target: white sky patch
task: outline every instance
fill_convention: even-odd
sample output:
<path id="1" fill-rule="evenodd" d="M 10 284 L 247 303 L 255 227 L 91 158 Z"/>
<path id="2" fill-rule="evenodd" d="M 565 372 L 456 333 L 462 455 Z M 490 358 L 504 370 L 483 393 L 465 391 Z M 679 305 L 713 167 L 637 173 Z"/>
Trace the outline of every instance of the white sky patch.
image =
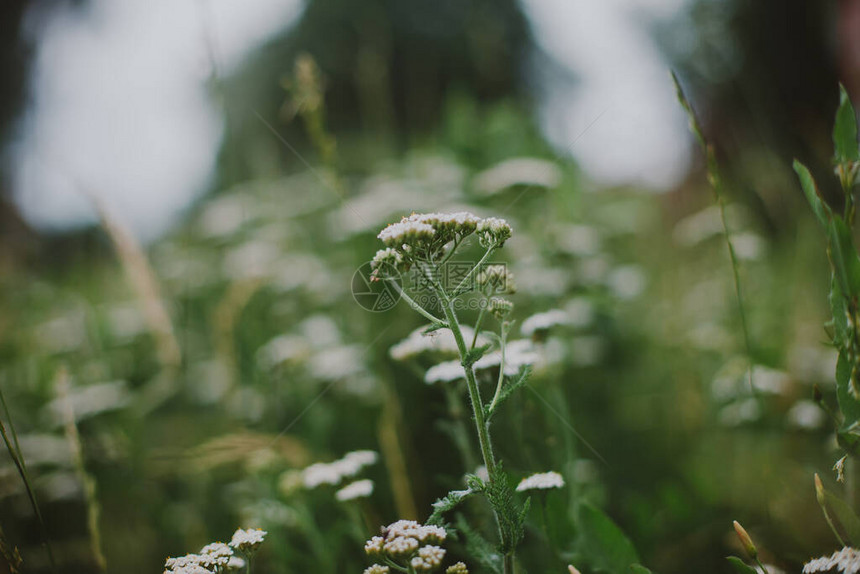
<path id="1" fill-rule="evenodd" d="M 207 189 L 221 143 L 223 117 L 205 89 L 211 70 L 209 46 L 214 46 L 222 74 L 235 68 L 254 48 L 295 21 L 301 10 L 300 0 L 93 0 L 81 10 L 64 8 L 29 14 L 37 49 L 30 84 L 31 104 L 19 127 L 19 137 L 7 149 L 12 165 L 13 195 L 27 221 L 42 229 L 65 229 L 90 224 L 97 219 L 86 194 L 99 194 L 141 238 L 150 239 L 163 232 L 192 200 Z"/>
<path id="2" fill-rule="evenodd" d="M 540 118 L 544 133 L 562 155 L 573 155 L 592 178 L 605 185 L 636 184 L 657 189 L 667 188 L 678 182 L 687 169 L 690 152 L 686 118 L 677 103 L 667 65 L 647 27 L 659 19 L 671 16 L 683 7 L 687 0 L 523 0 L 523 8 L 533 27 L 535 42 L 554 60 L 575 74 L 577 82 L 542 74 Z"/>

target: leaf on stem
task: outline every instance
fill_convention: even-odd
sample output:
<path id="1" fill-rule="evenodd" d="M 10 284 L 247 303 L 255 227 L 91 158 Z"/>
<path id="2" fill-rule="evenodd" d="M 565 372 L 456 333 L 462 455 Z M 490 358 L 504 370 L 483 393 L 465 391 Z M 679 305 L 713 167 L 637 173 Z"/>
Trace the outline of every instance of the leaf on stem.
<path id="1" fill-rule="evenodd" d="M 639 557 L 633 545 L 622 531 L 607 515 L 597 508 L 587 503 L 580 503 L 577 508 L 577 523 L 581 533 L 578 542 L 580 551 L 590 559 L 591 564 L 596 568 L 610 572 L 626 572 L 634 564 L 639 564 Z"/>
<path id="2" fill-rule="evenodd" d="M 475 492 L 470 488 L 463 490 L 454 490 L 449 492 L 443 497 L 432 503 L 433 512 L 427 520 L 425 524 L 432 525 L 442 525 L 442 515 L 454 509 L 464 500 Z"/>
<path id="3" fill-rule="evenodd" d="M 803 192 L 813 211 L 821 225 L 827 228 L 832 217 L 832 212 L 829 206 L 825 203 L 821 197 L 816 183 L 810 172 L 806 166 L 797 160 L 794 160 L 793 167 L 798 176 Z"/>
<path id="4" fill-rule="evenodd" d="M 844 295 L 849 298 L 860 294 L 860 261 L 853 240 L 851 229 L 841 217 L 833 216 L 828 227 L 828 235 L 830 247 L 831 261 L 838 285 Z"/>
<path id="5" fill-rule="evenodd" d="M 815 478 L 816 499 L 821 507 L 827 521 L 837 538 L 843 545 L 847 544 L 856 547 L 860 542 L 860 519 L 848 504 L 831 492 L 825 489 L 820 479 L 816 473 Z"/>
<path id="6" fill-rule="evenodd" d="M 834 159 L 837 164 L 860 161 L 860 150 L 858 146 L 857 119 L 849 96 L 844 87 L 840 83 L 840 103 L 836 115 L 834 124 L 833 137 L 835 155 Z"/>
<path id="7" fill-rule="evenodd" d="M 735 572 L 739 574 L 758 574 L 757 570 L 747 564 L 739 558 L 734 556 L 730 556 L 726 558 L 732 566 Z"/>
<path id="8" fill-rule="evenodd" d="M 525 385 L 528 381 L 532 372 L 532 365 L 526 365 L 519 372 L 516 379 L 506 384 L 503 388 L 497 400 L 494 405 L 489 405 L 485 407 L 486 411 L 485 414 L 488 421 L 497 410 L 499 406 L 517 390 L 521 387 Z"/>

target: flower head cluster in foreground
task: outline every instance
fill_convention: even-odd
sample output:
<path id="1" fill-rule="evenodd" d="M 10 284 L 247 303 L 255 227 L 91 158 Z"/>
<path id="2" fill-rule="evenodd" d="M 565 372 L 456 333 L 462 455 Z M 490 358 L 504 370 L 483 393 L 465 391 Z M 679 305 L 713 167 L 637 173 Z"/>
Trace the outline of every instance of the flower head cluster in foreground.
<path id="1" fill-rule="evenodd" d="M 804 565 L 802 572 L 805 574 L 824 573 L 834 571 L 844 574 L 856 574 L 860 573 L 860 551 L 850 547 L 845 547 L 829 556 L 826 556 L 814 559 Z"/>
<path id="2" fill-rule="evenodd" d="M 521 492 L 533 490 L 543 490 L 564 487 L 565 483 L 561 474 L 553 471 L 542 473 L 537 473 L 523 479 L 516 488 L 516 491 Z"/>
<path id="3" fill-rule="evenodd" d="M 435 261 L 443 255 L 446 245 L 452 242 L 456 245 L 468 236 L 475 233 L 483 247 L 496 246 L 500 248 L 512 233 L 511 227 L 504 219 L 492 218 L 482 219 L 469 212 L 413 214 L 398 222 L 388 225 L 377 236 L 387 247 L 378 251 L 371 263 L 376 278 L 390 274 L 393 269 L 399 272 L 408 271 L 416 261 Z"/>
<path id="4" fill-rule="evenodd" d="M 365 570 L 365 574 L 385 574 L 390 572 L 389 564 L 399 570 L 422 573 L 439 572 L 447 551 L 442 546 L 447 537 L 445 529 L 437 526 L 423 525 L 415 521 L 401 520 L 381 528 L 381 535 L 372 537 L 365 545 L 365 551 L 370 557 L 383 563 L 374 564 Z M 468 574 L 468 569 L 461 561 L 445 569 L 446 574 Z"/>
<path id="5" fill-rule="evenodd" d="M 196 554 L 189 554 L 179 557 L 171 557 L 166 559 L 164 574 L 225 574 L 231 572 L 238 572 L 246 567 L 246 560 L 252 556 L 263 542 L 267 532 L 260 529 L 237 529 L 233 535 L 230 543 L 214 542 L 206 545 Z"/>

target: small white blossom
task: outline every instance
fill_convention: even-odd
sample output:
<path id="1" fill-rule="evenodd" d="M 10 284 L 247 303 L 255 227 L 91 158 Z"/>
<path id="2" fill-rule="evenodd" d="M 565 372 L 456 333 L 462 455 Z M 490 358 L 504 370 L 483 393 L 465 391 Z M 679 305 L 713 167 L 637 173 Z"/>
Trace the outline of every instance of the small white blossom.
<path id="1" fill-rule="evenodd" d="M 263 541 L 267 532 L 260 529 L 237 529 L 233 535 L 229 545 L 233 548 L 246 553 L 255 551 Z"/>
<path id="2" fill-rule="evenodd" d="M 375 536 L 366 542 L 364 549 L 368 555 L 377 555 L 382 554 L 383 550 L 383 546 L 386 540 L 380 536 Z"/>
<path id="3" fill-rule="evenodd" d="M 814 430 L 819 428 L 824 424 L 826 416 L 820 406 L 813 401 L 807 399 L 801 400 L 794 404 L 786 414 L 787 422 L 792 426 L 799 429 L 810 430 Z"/>
<path id="4" fill-rule="evenodd" d="M 349 484 L 336 492 L 335 497 L 340 501 L 348 501 L 360 498 L 364 498 L 368 497 L 372 494 L 374 486 L 373 481 L 368 479 L 364 479 Z"/>
<path id="5" fill-rule="evenodd" d="M 418 555 L 412 558 L 411 565 L 417 572 L 429 572 L 441 566 L 442 561 L 446 553 L 446 550 L 437 546 L 428 545 L 423 547 L 418 550 Z"/>
<path id="6" fill-rule="evenodd" d="M 559 185 L 562 177 L 561 170 L 553 163 L 542 159 L 525 157 L 508 159 L 476 175 L 475 184 L 476 190 L 486 195 L 493 195 L 515 185 L 527 185 L 529 189 L 537 187 L 553 189 Z"/>
<path id="7" fill-rule="evenodd" d="M 553 327 L 563 325 L 570 325 L 571 319 L 566 311 L 559 309 L 554 309 L 548 311 L 535 314 L 524 320 L 520 330 L 524 336 L 531 336 L 537 332 L 547 331 Z"/>
<path id="8" fill-rule="evenodd" d="M 383 546 L 383 551 L 395 557 L 405 557 L 413 553 L 419 546 L 419 542 L 413 538 L 399 536 L 387 541 Z"/>
<path id="9" fill-rule="evenodd" d="M 458 352 L 456 341 L 450 329 L 444 328 L 425 333 L 426 327 L 420 327 L 413 331 L 403 340 L 392 347 L 389 352 L 392 359 L 402 361 L 418 356 L 424 353 L 436 353 L 444 355 L 457 356 Z M 467 325 L 461 325 L 461 330 L 464 340 L 471 342 L 475 331 Z M 480 333 L 475 346 L 481 346 L 488 343 L 489 339 Z"/>
<path id="10" fill-rule="evenodd" d="M 450 382 L 465 379 L 465 370 L 459 361 L 448 361 L 438 364 L 428 369 L 424 379 L 427 384 L 433 384 L 441 382 Z"/>
<path id="11" fill-rule="evenodd" d="M 812 560 L 804 565 L 802 572 L 804 574 L 811 574 L 828 572 L 834 569 L 843 574 L 856 574 L 860 573 L 860 551 L 850 547 L 845 547 L 829 556 L 825 556 Z"/>
<path id="12" fill-rule="evenodd" d="M 231 556 L 225 568 L 229 571 L 237 571 L 245 568 L 246 564 L 245 560 L 243 558 L 235 556 Z"/>
<path id="13" fill-rule="evenodd" d="M 501 247 L 512 234 L 512 228 L 504 219 L 496 218 L 489 218 L 483 219 L 477 224 L 476 233 L 482 246 L 487 247 L 494 245 Z"/>
<path id="14" fill-rule="evenodd" d="M 365 569 L 364 574 L 389 574 L 391 569 L 387 566 L 375 564 Z"/>
<path id="15" fill-rule="evenodd" d="M 463 562 L 458 562 L 446 568 L 446 574 L 469 574 L 468 568 L 466 566 Z"/>
<path id="16" fill-rule="evenodd" d="M 565 484 L 562 475 L 554 471 L 549 472 L 534 474 L 522 480 L 515 490 L 521 492 L 532 490 L 540 490 L 556 488 L 562 488 Z"/>
<path id="17" fill-rule="evenodd" d="M 435 233 L 432 226 L 425 223 L 403 219 L 403 221 L 389 225 L 378 234 L 378 238 L 386 245 L 390 247 L 400 248 L 404 245 L 409 245 L 417 241 L 428 241 L 432 239 Z"/>
<path id="18" fill-rule="evenodd" d="M 375 463 L 378 459 L 377 452 L 366 450 L 361 450 L 348 453 L 341 459 L 328 463 L 315 463 L 305 468 L 301 475 L 303 485 L 308 489 L 312 489 L 322 485 L 338 485 L 345 478 L 353 477 L 366 467 Z"/>

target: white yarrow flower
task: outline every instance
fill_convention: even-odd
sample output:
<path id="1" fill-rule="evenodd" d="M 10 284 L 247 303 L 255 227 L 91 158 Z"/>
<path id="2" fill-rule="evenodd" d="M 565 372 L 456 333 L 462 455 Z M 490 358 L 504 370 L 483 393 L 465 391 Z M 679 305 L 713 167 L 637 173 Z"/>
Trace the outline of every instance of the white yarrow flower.
<path id="1" fill-rule="evenodd" d="M 349 484 L 336 492 L 335 496 L 338 500 L 343 502 L 361 498 L 369 497 L 372 493 L 374 488 L 374 484 L 372 480 L 364 479 Z"/>
<path id="2" fill-rule="evenodd" d="M 531 336 L 537 332 L 546 331 L 553 327 L 561 325 L 570 325 L 571 319 L 566 311 L 559 309 L 554 309 L 549 311 L 538 313 L 531 316 L 524 320 L 520 330 L 524 336 Z"/>
<path id="3" fill-rule="evenodd" d="M 233 535 L 229 545 L 233 548 L 245 553 L 253 552 L 258 548 L 263 541 L 267 532 L 261 529 L 244 529 L 239 528 Z"/>
<path id="4" fill-rule="evenodd" d="M 829 556 L 825 556 L 812 560 L 804 565 L 802 572 L 804 574 L 811 574 L 828 572 L 834 569 L 843 574 L 856 574 L 860 573 L 860 551 L 850 547 L 845 547 Z"/>
<path id="5" fill-rule="evenodd" d="M 534 474 L 522 480 L 515 490 L 521 492 L 532 490 L 543 490 L 564 487 L 565 483 L 561 474 L 552 470 L 550 472 Z"/>
<path id="6" fill-rule="evenodd" d="M 465 370 L 459 361 L 447 361 L 438 364 L 428 369 L 424 379 L 427 384 L 433 384 L 443 382 L 452 382 L 466 378 Z"/>

